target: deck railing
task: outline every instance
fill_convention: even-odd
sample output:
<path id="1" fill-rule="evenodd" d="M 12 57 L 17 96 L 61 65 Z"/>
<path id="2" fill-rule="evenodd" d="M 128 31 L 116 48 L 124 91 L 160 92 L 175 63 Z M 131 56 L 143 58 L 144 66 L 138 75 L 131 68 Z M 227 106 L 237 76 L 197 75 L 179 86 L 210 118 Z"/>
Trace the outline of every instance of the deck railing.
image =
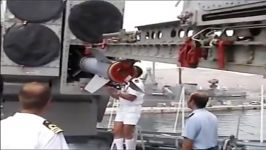
<path id="1" fill-rule="evenodd" d="M 264 119 L 263 121 L 264 116 L 263 118 L 264 112 L 264 86 L 262 83 L 261 88 L 261 111 L 260 126 L 260 143 L 263 143 L 264 137 L 263 138 L 264 129 L 263 131 L 264 127 Z"/>
<path id="2" fill-rule="evenodd" d="M 177 127 L 179 116 L 180 111 L 182 111 L 182 119 L 181 117 L 182 124 L 181 128 L 183 132 L 183 130 L 185 122 L 185 116 L 184 118 L 185 112 L 185 88 L 186 87 L 182 86 L 181 93 L 180 95 L 178 104 L 177 108 L 175 121 L 174 126 L 173 132 L 176 133 L 177 131 Z"/>

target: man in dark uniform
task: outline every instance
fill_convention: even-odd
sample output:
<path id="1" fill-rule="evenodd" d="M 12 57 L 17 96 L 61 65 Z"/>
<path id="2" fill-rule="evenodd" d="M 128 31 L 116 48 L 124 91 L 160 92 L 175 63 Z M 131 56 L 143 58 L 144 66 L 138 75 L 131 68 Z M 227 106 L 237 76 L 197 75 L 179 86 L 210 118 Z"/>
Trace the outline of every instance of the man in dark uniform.
<path id="1" fill-rule="evenodd" d="M 68 149 L 68 146 L 63 135 L 63 130 L 58 127 L 50 122 L 41 117 L 46 111 L 49 104 L 51 100 L 51 92 L 49 87 L 43 84 L 34 82 L 32 83 L 28 83 L 23 86 L 19 93 L 19 101 L 21 105 L 20 112 L 15 113 L 14 115 L 7 118 L 1 121 L 1 149 Z"/>
<path id="2" fill-rule="evenodd" d="M 218 137 L 217 128 L 217 120 L 216 116 L 207 110 L 205 108 L 209 98 L 207 94 L 199 92 L 198 92 L 191 94 L 191 95 L 187 103 L 187 106 L 192 109 L 193 112 L 189 115 L 187 120 L 186 121 L 185 129 L 183 135 L 182 135 L 184 138 L 182 148 L 184 150 L 218 150 L 217 141 Z"/>

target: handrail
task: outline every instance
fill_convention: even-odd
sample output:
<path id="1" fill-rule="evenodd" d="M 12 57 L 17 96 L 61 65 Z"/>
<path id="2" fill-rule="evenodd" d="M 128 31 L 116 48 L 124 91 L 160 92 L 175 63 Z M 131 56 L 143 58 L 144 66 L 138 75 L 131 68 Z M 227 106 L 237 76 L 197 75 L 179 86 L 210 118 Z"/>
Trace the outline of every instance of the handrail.
<path id="1" fill-rule="evenodd" d="M 250 143 L 252 142 L 247 142 L 237 141 L 236 144 L 239 145 L 247 146 L 260 147 L 265 147 L 266 145 L 266 144 L 262 143 L 264 144 L 259 143 L 261 144 Z"/>
<path id="2" fill-rule="evenodd" d="M 174 125 L 174 129 L 173 132 L 176 132 L 177 130 L 177 126 L 179 115 L 179 114 L 181 107 L 182 107 L 183 107 L 182 110 L 182 128 L 183 130 L 184 122 L 184 108 L 185 110 L 184 105 L 185 93 L 184 86 L 182 86 L 181 94 L 180 94 L 177 110 L 176 117 Z M 181 103 L 183 105 L 181 106 Z"/>
<path id="3" fill-rule="evenodd" d="M 263 143 L 264 137 L 263 138 L 264 129 L 263 131 L 264 125 L 264 119 L 263 121 L 264 115 L 263 117 L 264 113 L 264 86 L 262 83 L 261 88 L 261 111 L 260 126 L 260 143 Z"/>
<path id="4" fill-rule="evenodd" d="M 112 128 L 112 125 L 113 121 L 112 123 L 113 117 L 113 116 L 115 109 L 114 109 L 116 105 L 116 99 L 111 97 L 109 98 L 113 100 L 112 108 L 112 112 L 111 110 L 110 116 L 108 121 L 108 125 L 107 128 L 110 129 Z"/>

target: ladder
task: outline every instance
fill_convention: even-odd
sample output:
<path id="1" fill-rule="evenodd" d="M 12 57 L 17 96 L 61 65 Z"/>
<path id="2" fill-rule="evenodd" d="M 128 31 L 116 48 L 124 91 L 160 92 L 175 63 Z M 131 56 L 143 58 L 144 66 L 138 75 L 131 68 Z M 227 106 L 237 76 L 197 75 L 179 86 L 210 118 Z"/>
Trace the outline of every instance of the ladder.
<path id="1" fill-rule="evenodd" d="M 110 97 L 109 101 L 112 101 L 112 108 L 108 122 L 107 129 L 110 130 L 113 128 L 114 124 L 114 118 L 113 120 L 114 116 L 114 112 L 116 111 L 118 102 L 119 100 L 112 97 Z"/>

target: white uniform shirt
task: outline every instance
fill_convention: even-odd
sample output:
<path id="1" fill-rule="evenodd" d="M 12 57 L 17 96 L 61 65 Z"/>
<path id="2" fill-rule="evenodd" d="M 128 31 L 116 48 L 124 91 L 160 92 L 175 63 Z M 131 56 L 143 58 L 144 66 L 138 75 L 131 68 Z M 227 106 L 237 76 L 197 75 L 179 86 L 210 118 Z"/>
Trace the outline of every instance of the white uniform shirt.
<path id="1" fill-rule="evenodd" d="M 121 98 L 123 97 L 119 97 L 120 103 L 120 105 L 133 106 L 140 106 L 144 103 L 143 102 L 144 93 L 135 90 L 130 87 L 128 83 L 126 86 L 121 89 L 121 91 L 129 94 L 137 96 L 135 97 L 137 98 L 133 101 L 131 101 Z M 139 79 L 136 79 L 140 82 L 136 83 L 134 81 L 133 79 L 133 84 L 134 82 L 138 87 L 139 88 L 144 91 L 144 86 L 143 82 Z"/>
<path id="2" fill-rule="evenodd" d="M 196 109 L 190 114 L 188 119 L 186 121 L 185 128 L 184 132 L 182 136 L 187 138 L 193 141 L 193 149 L 206 149 L 211 148 L 217 146 L 217 141 L 218 137 L 217 132 L 217 120 L 216 116 L 205 109 Z"/>
<path id="3" fill-rule="evenodd" d="M 55 125 L 50 123 L 43 118 L 39 116 L 33 114 L 25 113 L 16 113 L 15 115 L 7 118 L 1 121 L 1 149 L 68 149 L 68 146 L 63 135 L 62 130 Z"/>

